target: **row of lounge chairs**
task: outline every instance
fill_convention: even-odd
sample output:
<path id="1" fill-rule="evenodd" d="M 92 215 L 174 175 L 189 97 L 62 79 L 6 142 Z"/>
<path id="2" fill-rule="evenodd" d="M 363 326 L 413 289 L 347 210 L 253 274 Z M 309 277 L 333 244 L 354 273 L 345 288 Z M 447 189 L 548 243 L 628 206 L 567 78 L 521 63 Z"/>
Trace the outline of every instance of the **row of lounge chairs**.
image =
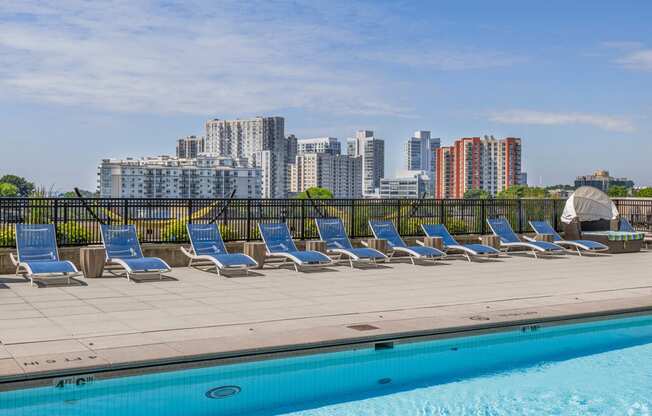
<path id="1" fill-rule="evenodd" d="M 436 261 L 443 258 L 448 254 L 461 254 L 470 261 L 475 257 L 500 255 L 502 251 L 484 244 L 459 244 L 443 224 L 421 224 L 424 235 L 442 238 L 443 250 L 426 246 L 421 242 L 417 245 L 408 245 L 400 236 L 393 222 L 372 220 L 369 225 L 375 238 L 388 241 L 389 256 L 373 248 L 353 246 L 340 219 L 336 218 L 315 219 L 320 238 L 326 245 L 327 253 L 340 259 L 346 258 L 352 268 L 356 262 L 378 263 L 387 261 L 397 253 L 406 254 L 414 265 L 418 261 Z M 33 286 L 35 278 L 56 275 L 70 278 L 80 273 L 72 262 L 60 260 L 57 246 L 54 226 L 50 224 L 16 224 L 17 255 L 10 256 L 15 265 L 17 274 L 25 274 Z M 134 225 L 101 225 L 101 233 L 106 255 L 107 270 L 115 274 L 116 268 L 129 280 L 136 274 L 157 274 L 162 278 L 163 273 L 170 271 L 171 267 L 159 257 L 144 257 Z M 191 245 L 189 249 L 180 248 L 189 259 L 189 266 L 213 265 L 219 275 L 222 270 L 246 270 L 259 266 L 255 259 L 242 253 L 229 253 L 217 226 L 213 224 L 186 224 Z M 521 240 L 505 218 L 487 219 L 488 226 L 499 239 L 501 250 L 518 249 L 530 252 L 536 257 L 542 254 L 562 254 L 571 248 L 579 253 L 607 251 L 607 247 L 597 242 L 585 240 L 564 240 L 546 221 L 531 221 L 530 226 L 538 235 L 545 234 L 552 236 L 553 242 L 540 241 L 527 237 Z M 313 266 L 321 267 L 333 264 L 333 259 L 322 252 L 297 249 L 286 223 L 258 224 L 258 226 L 266 249 L 266 256 L 281 259 L 279 267 L 291 261 L 296 271 Z"/>

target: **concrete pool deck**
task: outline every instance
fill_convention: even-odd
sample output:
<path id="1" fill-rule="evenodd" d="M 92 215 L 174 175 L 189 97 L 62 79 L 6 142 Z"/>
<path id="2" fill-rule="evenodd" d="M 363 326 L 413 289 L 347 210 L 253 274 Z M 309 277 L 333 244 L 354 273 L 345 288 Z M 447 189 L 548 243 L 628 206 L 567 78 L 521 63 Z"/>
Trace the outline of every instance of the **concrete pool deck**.
<path id="1" fill-rule="evenodd" d="M 152 365 L 240 356 L 253 353 L 264 354 L 296 348 L 331 346 L 354 342 L 362 343 L 401 337 L 428 335 L 563 317 L 575 317 L 616 312 L 652 310 L 652 251 L 608 256 L 567 256 L 559 258 L 539 259 L 517 255 L 494 261 L 468 263 L 462 260 L 448 260 L 436 265 L 414 265 L 404 262 L 394 262 L 379 268 L 352 269 L 342 266 L 305 273 L 269 268 L 251 274 L 228 278 L 195 269 L 175 268 L 164 281 L 150 280 L 134 283 L 122 278 L 79 279 L 86 285 L 53 285 L 36 289 L 20 277 L 0 275 L 0 381 L 15 381 L 72 373 L 87 373 L 98 370 L 118 370 L 141 364 Z"/>

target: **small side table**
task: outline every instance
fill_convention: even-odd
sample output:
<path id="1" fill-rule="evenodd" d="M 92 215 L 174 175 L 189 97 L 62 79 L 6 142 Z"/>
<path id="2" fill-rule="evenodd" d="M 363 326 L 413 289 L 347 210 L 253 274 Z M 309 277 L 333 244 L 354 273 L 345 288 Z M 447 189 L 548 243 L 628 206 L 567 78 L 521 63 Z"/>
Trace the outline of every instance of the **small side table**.
<path id="1" fill-rule="evenodd" d="M 314 241 L 306 241 L 306 245 L 305 246 L 306 250 L 317 251 L 326 254 L 327 250 L 326 241 L 316 240 Z"/>
<path id="2" fill-rule="evenodd" d="M 264 243 L 260 242 L 244 242 L 244 254 L 245 254 L 253 258 L 258 264 L 257 268 L 262 269 L 265 263 L 266 257 L 266 247 Z"/>
<path id="3" fill-rule="evenodd" d="M 97 278 L 102 277 L 106 260 L 106 252 L 104 247 L 98 246 L 90 246 L 80 248 L 80 262 L 81 268 L 86 278 Z"/>
<path id="4" fill-rule="evenodd" d="M 443 239 L 440 237 L 432 237 L 426 236 L 424 239 L 424 244 L 425 246 L 435 248 L 439 250 L 443 250 Z"/>
<path id="5" fill-rule="evenodd" d="M 372 248 L 377 250 L 381 252 L 381 253 L 385 253 L 388 251 L 388 247 L 387 240 L 383 239 L 369 239 L 367 242 L 369 248 Z"/>
<path id="6" fill-rule="evenodd" d="M 551 234 L 538 234 L 534 237 L 536 241 L 552 242 L 550 243 L 554 242 L 554 236 Z"/>
<path id="7" fill-rule="evenodd" d="M 482 244 L 485 245 L 492 247 L 499 250 L 500 248 L 500 239 L 498 236 L 494 235 L 484 235 L 480 237 Z"/>

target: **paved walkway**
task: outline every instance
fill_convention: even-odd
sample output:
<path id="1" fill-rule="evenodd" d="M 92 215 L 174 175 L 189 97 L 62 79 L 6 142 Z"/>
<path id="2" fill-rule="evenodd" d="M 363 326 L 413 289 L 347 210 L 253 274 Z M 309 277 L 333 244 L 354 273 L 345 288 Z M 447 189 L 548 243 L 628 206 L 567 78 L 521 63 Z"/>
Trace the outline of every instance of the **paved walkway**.
<path id="1" fill-rule="evenodd" d="M 264 351 L 290 345 L 312 345 L 339 340 L 364 339 L 385 334 L 402 334 L 446 328 L 464 328 L 490 323 L 638 307 L 652 307 L 652 251 L 634 254 L 594 257 L 567 256 L 563 258 L 541 259 L 519 256 L 481 263 L 452 260 L 436 265 L 413 266 L 407 263 L 394 263 L 380 268 L 356 269 L 340 266 L 327 270 L 301 274 L 290 270 L 266 269 L 252 275 L 227 278 L 194 269 L 178 268 L 171 272 L 168 280 L 134 283 L 122 278 L 87 279 L 82 286 L 53 285 L 34 289 L 21 278 L 0 275 L 0 380 L 81 368 L 119 368 L 129 363 L 150 361 L 168 362 L 177 357 L 213 357 L 236 351 Z M 372 325 L 362 332 L 351 325 Z"/>

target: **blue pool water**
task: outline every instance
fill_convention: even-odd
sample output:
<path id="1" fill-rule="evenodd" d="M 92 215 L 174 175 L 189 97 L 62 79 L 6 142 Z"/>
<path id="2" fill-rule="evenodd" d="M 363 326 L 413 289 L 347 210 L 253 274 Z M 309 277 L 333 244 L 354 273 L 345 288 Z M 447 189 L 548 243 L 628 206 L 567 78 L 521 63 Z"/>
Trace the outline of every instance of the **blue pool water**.
<path id="1" fill-rule="evenodd" d="M 526 327 L 513 331 L 479 336 L 397 345 L 392 349 L 366 349 L 103 380 L 79 387 L 44 387 L 0 393 L 0 416 L 48 415 L 127 416 L 148 414 L 166 416 L 253 415 L 333 416 L 344 415 L 645 415 L 652 413 L 652 317 L 633 318 L 551 327 Z M 206 396 L 215 387 L 227 387 L 213 392 L 213 399 Z"/>

